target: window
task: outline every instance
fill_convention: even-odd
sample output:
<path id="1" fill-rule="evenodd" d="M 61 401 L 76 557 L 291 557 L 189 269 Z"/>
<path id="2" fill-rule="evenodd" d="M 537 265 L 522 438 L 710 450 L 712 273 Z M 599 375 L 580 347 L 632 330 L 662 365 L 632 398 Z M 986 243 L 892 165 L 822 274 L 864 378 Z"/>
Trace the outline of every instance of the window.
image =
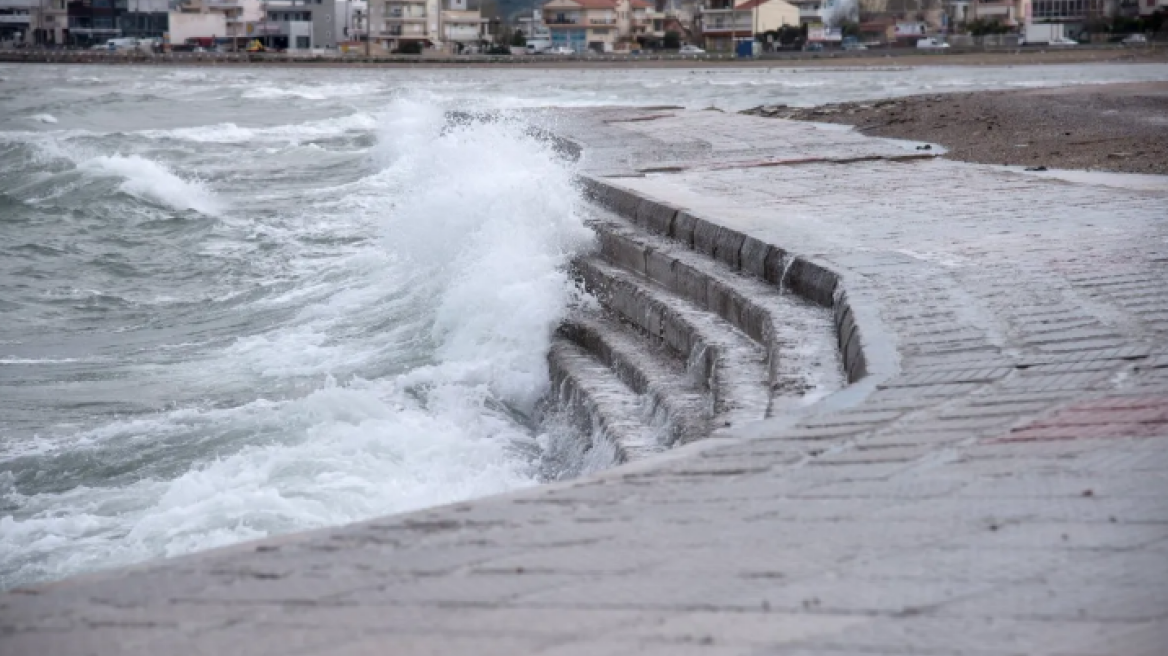
<path id="1" fill-rule="evenodd" d="M 110 8 L 111 4 L 110 0 L 93 0 L 93 7 L 98 8 Z"/>
<path id="2" fill-rule="evenodd" d="M 310 41 L 309 37 L 303 36 L 297 36 L 296 39 L 296 47 L 299 49 L 306 49 L 310 48 Z"/>

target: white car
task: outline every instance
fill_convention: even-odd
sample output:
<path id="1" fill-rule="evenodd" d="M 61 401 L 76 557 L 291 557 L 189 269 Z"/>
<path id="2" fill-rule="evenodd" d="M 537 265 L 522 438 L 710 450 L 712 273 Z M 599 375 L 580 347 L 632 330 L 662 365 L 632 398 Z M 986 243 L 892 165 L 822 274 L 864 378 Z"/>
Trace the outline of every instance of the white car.
<path id="1" fill-rule="evenodd" d="M 557 55 L 575 55 L 576 51 L 570 47 L 562 46 L 553 48 L 550 52 L 550 54 Z"/>
<path id="2" fill-rule="evenodd" d="M 1131 34 L 1122 40 L 1122 44 L 1133 45 L 1142 45 L 1147 44 L 1147 39 L 1145 35 L 1141 34 Z"/>
<path id="3" fill-rule="evenodd" d="M 935 37 L 929 37 L 918 40 L 916 46 L 919 49 L 945 49 L 950 47 L 949 44 Z"/>
<path id="4" fill-rule="evenodd" d="M 704 54 L 706 51 L 694 45 L 687 44 L 683 46 L 678 50 L 679 54 Z"/>
<path id="5" fill-rule="evenodd" d="M 1053 39 L 1050 43 L 1051 46 L 1077 46 L 1078 42 L 1074 40 L 1064 37 Z"/>

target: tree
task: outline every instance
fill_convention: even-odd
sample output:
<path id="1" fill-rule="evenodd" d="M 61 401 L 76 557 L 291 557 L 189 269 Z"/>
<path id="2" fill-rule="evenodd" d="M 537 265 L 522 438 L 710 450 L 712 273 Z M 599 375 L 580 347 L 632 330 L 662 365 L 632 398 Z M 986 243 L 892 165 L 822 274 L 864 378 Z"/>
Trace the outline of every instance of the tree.
<path id="1" fill-rule="evenodd" d="M 521 29 L 516 29 L 512 35 L 510 41 L 510 45 L 516 47 L 522 47 L 526 46 L 526 37 Z"/>
<path id="2" fill-rule="evenodd" d="M 860 32 L 860 26 L 858 22 L 844 19 L 839 24 L 843 36 L 859 36 Z"/>
<path id="3" fill-rule="evenodd" d="M 1011 31 L 1009 27 L 999 20 L 980 19 L 976 19 L 968 23 L 967 28 L 970 34 L 974 36 L 980 36 L 1002 34 L 1006 34 Z"/>
<path id="4" fill-rule="evenodd" d="M 681 45 L 680 40 L 680 34 L 675 31 L 666 31 L 661 42 L 664 49 L 679 49 Z"/>

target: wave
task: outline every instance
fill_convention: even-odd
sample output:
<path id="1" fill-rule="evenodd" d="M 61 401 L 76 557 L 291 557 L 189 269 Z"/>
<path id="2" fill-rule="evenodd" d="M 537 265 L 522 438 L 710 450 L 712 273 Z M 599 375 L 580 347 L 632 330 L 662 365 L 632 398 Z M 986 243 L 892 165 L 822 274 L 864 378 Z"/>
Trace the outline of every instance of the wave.
<path id="1" fill-rule="evenodd" d="M 242 127 L 230 122 L 203 126 L 162 130 L 150 130 L 133 133 L 150 139 L 172 139 L 203 143 L 245 143 L 257 140 L 297 141 L 304 139 L 316 139 L 340 136 L 355 131 L 370 130 L 377 126 L 377 118 L 367 113 L 357 113 L 348 116 L 301 123 L 259 128 Z"/>
<path id="2" fill-rule="evenodd" d="M 97 176 L 118 176 L 125 180 L 119 187 L 122 191 L 142 199 L 161 203 L 179 210 L 192 210 L 211 215 L 219 214 L 223 209 L 223 202 L 200 181 L 182 179 L 162 164 L 137 155 L 108 155 L 95 157 L 82 162 L 78 167 L 81 171 Z"/>
<path id="3" fill-rule="evenodd" d="M 565 267 L 575 253 L 591 246 L 591 233 L 583 224 L 572 167 L 513 120 L 448 126 L 440 106 L 399 100 L 376 120 L 377 144 L 369 152 L 367 173 L 328 202 L 312 202 L 285 219 L 289 242 L 328 229 L 341 238 L 356 231 L 368 237 L 326 266 L 316 256 L 296 265 L 297 287 L 273 300 L 295 312 L 268 329 L 202 350 L 165 372 L 168 377 L 221 394 L 233 389 L 252 398 L 232 405 L 196 404 L 54 437 L 56 448 L 37 441 L 37 455 L 7 454 L 13 458 L 39 458 L 34 467 L 0 466 L 0 507 L 18 509 L 0 519 L 0 587 L 198 550 L 278 533 L 333 525 L 511 490 L 536 483 L 534 465 L 514 446 L 536 444 L 539 431 L 526 420 L 548 387 L 546 352 L 555 328 L 576 293 Z M 141 176 L 155 168 L 123 157 L 116 165 L 101 159 L 101 170 Z M 12 472 L 57 471 L 48 483 Z M 134 454 L 135 468 L 126 470 L 126 453 Z"/>
<path id="4" fill-rule="evenodd" d="M 58 119 L 52 115 L 45 113 L 31 115 L 28 119 L 35 121 L 47 124 L 54 124 L 58 123 Z"/>
<path id="5" fill-rule="evenodd" d="M 240 94 L 243 99 L 262 100 L 297 98 L 312 100 L 325 100 L 335 98 L 345 98 L 356 97 L 376 92 L 379 85 L 364 83 L 343 84 L 306 85 L 277 87 L 271 86 L 263 86 L 249 89 Z"/>

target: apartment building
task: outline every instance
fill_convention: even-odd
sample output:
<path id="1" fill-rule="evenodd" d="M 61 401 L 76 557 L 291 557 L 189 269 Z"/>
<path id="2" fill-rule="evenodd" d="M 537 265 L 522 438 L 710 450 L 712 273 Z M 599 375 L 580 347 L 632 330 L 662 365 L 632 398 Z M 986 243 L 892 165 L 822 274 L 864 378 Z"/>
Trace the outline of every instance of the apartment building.
<path id="1" fill-rule="evenodd" d="M 796 6 L 783 0 L 710 0 L 709 6 L 703 10 L 699 18 L 699 30 L 706 49 L 712 51 L 733 51 L 735 42 L 745 40 L 753 41 L 756 35 L 786 26 L 798 26 L 800 22 L 800 11 Z"/>
<path id="2" fill-rule="evenodd" d="M 116 0 L 116 22 L 121 37 L 152 38 L 161 38 L 168 32 L 170 4 L 169 0 Z"/>
<path id="3" fill-rule="evenodd" d="M 481 8 L 481 0 L 441 0 L 442 4 L 440 20 L 440 40 L 449 52 L 461 52 L 467 48 L 481 44 L 484 39 L 486 20 L 482 17 Z"/>
<path id="4" fill-rule="evenodd" d="M 269 47 L 293 50 L 320 49 L 333 49 L 360 31 L 355 15 L 360 13 L 363 17 L 368 10 L 367 3 L 344 0 L 260 0 L 260 19 L 254 22 L 247 19 L 246 11 L 240 21 L 240 29 L 232 35 L 245 39 L 257 38 Z M 249 0 L 200 0 L 204 2 L 244 2 Z"/>
<path id="5" fill-rule="evenodd" d="M 8 43 L 23 42 L 31 39 L 31 30 L 34 19 L 33 15 L 37 9 L 37 0 L 0 0 L 0 43 Z"/>
<path id="6" fill-rule="evenodd" d="M 67 4 L 67 20 L 68 40 L 71 44 L 84 46 L 103 42 L 120 35 L 120 29 L 117 25 L 116 6 L 114 0 L 70 0 Z"/>
<path id="7" fill-rule="evenodd" d="M 789 4 L 794 5 L 798 10 L 799 24 L 806 25 L 836 25 L 842 20 L 857 21 L 859 16 L 859 4 L 850 0 L 788 0 Z"/>
<path id="8" fill-rule="evenodd" d="M 643 0 L 552 0 L 543 6 L 544 22 L 549 29 L 553 46 L 570 48 L 578 53 L 587 50 L 599 52 L 626 51 L 638 45 L 639 41 L 648 35 L 656 12 L 651 10 L 651 5 Z"/>
<path id="9" fill-rule="evenodd" d="M 391 51 L 396 50 L 411 42 L 429 45 L 438 40 L 440 13 L 440 0 L 387 0 L 374 5 L 372 33 Z"/>
<path id="10" fill-rule="evenodd" d="M 68 23 L 67 0 L 34 0 L 30 13 L 29 32 L 32 42 L 41 45 L 53 45 L 64 44 L 68 42 Z M 0 0 L 0 7 L 4 6 L 7 0 Z"/>

